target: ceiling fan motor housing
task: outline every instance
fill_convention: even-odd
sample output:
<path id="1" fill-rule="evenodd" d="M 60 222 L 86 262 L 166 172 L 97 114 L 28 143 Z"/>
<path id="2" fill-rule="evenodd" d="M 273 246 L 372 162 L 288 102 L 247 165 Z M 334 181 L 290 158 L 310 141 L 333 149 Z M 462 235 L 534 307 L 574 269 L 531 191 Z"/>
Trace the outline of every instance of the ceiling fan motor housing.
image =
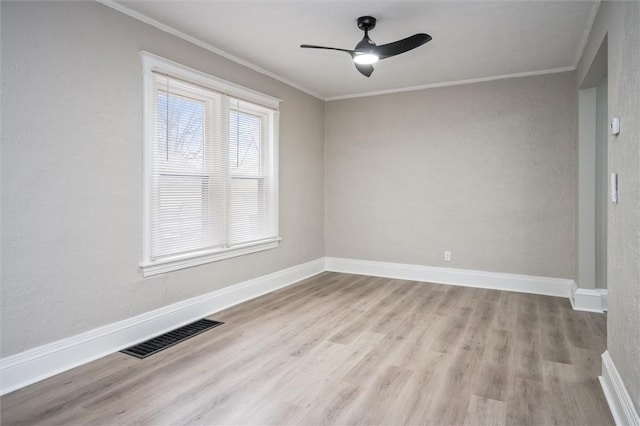
<path id="1" fill-rule="evenodd" d="M 362 16 L 357 19 L 357 22 L 358 28 L 364 31 L 368 31 L 373 29 L 374 27 L 375 29 L 376 22 L 376 18 L 369 16 Z"/>

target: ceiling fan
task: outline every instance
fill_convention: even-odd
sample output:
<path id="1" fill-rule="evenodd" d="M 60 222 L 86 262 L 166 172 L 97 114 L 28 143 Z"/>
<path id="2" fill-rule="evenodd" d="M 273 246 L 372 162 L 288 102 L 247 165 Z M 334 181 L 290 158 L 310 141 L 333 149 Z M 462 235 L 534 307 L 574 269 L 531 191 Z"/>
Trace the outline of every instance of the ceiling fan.
<path id="1" fill-rule="evenodd" d="M 424 44 L 432 39 L 430 35 L 422 33 L 415 34 L 409 37 L 390 43 L 378 46 L 369 38 L 368 32 L 376 27 L 376 18 L 369 16 L 362 16 L 357 19 L 358 28 L 364 31 L 364 38 L 357 44 L 353 50 L 313 45 L 303 44 L 299 47 L 304 48 L 324 49 L 341 51 L 347 53 L 351 56 L 358 71 L 368 78 L 373 73 L 374 69 L 372 64 L 381 59 L 385 59 L 408 51 L 416 48 Z"/>

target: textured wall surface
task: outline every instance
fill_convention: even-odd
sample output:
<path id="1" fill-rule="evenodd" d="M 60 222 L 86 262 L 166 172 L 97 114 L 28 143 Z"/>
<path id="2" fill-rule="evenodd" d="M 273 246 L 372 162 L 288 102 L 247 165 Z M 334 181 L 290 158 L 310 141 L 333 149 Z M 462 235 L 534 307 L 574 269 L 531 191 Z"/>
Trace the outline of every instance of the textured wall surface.
<path id="1" fill-rule="evenodd" d="M 323 256 L 323 102 L 290 87 L 94 2 L 2 2 L 2 288 L 2 357 L 249 279 Z M 282 99 L 280 130 L 280 233 L 283 240 L 276 249 L 143 279 L 138 266 L 141 259 L 142 153 L 142 120 L 141 63 L 138 50 L 146 50 L 191 67 Z"/>
<path id="2" fill-rule="evenodd" d="M 608 40 L 608 95 L 609 117 L 621 117 L 621 133 L 617 136 L 609 136 L 608 156 L 610 173 L 617 173 L 619 185 L 619 203 L 608 205 L 608 248 L 607 252 L 608 272 L 607 276 L 608 294 L 608 351 L 618 370 L 635 405 L 636 410 L 640 413 L 640 2 L 603 2 L 597 16 L 583 55 L 577 67 L 578 85 L 587 74 L 602 40 L 607 36 Z"/>
<path id="3" fill-rule="evenodd" d="M 325 249 L 328 256 L 565 278 L 575 278 L 575 236 L 574 222 L 576 179 L 577 97 L 575 74 L 571 72 L 328 102 L 325 108 Z M 443 250 L 452 250 L 452 262 L 443 262 Z"/>

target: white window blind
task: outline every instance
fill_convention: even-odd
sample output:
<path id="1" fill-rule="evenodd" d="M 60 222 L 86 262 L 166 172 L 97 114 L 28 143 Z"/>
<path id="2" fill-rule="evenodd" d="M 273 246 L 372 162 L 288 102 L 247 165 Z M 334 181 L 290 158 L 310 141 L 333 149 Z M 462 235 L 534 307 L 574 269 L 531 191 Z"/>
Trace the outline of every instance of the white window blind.
<path id="1" fill-rule="evenodd" d="M 142 267 L 146 276 L 275 247 L 278 241 L 277 194 L 277 109 L 254 101 L 256 92 L 247 92 L 249 100 L 241 98 L 242 88 L 232 87 L 240 96 L 228 90 L 230 84 L 179 66 L 157 57 L 143 55 L 145 70 L 145 246 Z M 265 104 L 273 103 L 273 99 L 265 97 Z"/>

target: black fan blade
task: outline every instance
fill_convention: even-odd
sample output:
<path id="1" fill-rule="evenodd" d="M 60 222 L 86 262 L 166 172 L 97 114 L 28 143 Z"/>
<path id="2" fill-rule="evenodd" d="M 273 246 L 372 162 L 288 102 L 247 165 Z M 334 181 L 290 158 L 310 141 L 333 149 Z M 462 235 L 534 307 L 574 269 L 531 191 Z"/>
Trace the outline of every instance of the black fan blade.
<path id="1" fill-rule="evenodd" d="M 353 56 L 354 52 L 355 51 L 351 50 L 338 48 L 321 46 L 313 45 L 303 44 L 299 46 L 302 48 L 307 48 L 320 49 L 333 50 L 340 51 L 348 53 Z"/>
<path id="2" fill-rule="evenodd" d="M 354 63 L 354 64 L 358 71 L 365 76 L 368 77 L 373 73 L 374 69 L 372 65 L 363 64 L 359 64 L 355 62 Z"/>
<path id="3" fill-rule="evenodd" d="M 426 43 L 432 39 L 430 35 L 422 33 L 419 33 L 398 41 L 378 46 L 373 48 L 380 59 L 383 59 L 400 54 L 416 48 Z"/>

